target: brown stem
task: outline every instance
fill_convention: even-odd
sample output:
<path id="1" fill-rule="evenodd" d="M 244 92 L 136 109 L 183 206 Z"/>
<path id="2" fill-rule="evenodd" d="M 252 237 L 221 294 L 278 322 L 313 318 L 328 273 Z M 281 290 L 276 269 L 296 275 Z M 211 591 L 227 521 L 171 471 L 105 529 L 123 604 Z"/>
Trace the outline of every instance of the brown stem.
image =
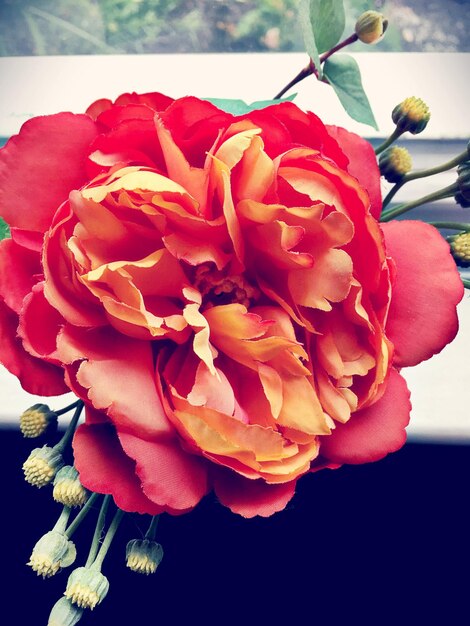
<path id="1" fill-rule="evenodd" d="M 320 64 L 327 60 L 330 56 L 339 50 L 357 41 L 358 37 L 356 33 L 354 33 L 344 40 L 340 42 L 335 46 L 328 51 L 320 55 Z"/>
<path id="2" fill-rule="evenodd" d="M 272 99 L 280 99 L 288 90 L 308 76 L 314 73 L 317 78 L 319 78 L 319 74 L 311 58 L 309 64 L 304 68 Z M 354 33 L 326 52 L 320 55 L 320 64 L 327 60 L 330 56 L 339 50 L 357 41 L 358 37 L 356 33 Z"/>
<path id="3" fill-rule="evenodd" d="M 309 64 L 304 68 L 272 99 L 279 99 L 291 88 L 296 84 L 301 81 L 309 75 L 314 74 L 318 76 L 318 72 L 315 67 L 312 60 L 310 60 Z"/>

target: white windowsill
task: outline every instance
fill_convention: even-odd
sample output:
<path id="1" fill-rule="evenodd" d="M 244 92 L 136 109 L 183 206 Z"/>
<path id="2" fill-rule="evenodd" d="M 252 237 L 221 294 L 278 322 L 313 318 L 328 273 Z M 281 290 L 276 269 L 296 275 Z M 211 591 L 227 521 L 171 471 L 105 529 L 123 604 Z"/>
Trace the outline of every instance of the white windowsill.
<path id="1" fill-rule="evenodd" d="M 270 98 L 306 64 L 307 56 L 302 53 L 242 54 L 156 55 L 21 57 L 0 58 L 0 136 L 7 136 L 17 132 L 22 122 L 34 115 L 53 113 L 64 110 L 82 113 L 93 100 L 104 97 L 112 98 L 126 91 L 160 91 L 175 98 L 190 94 L 200 97 L 240 98 L 250 102 Z M 426 138 L 460 138 L 470 136 L 470 118 L 468 111 L 470 84 L 467 78 L 470 65 L 470 53 L 366 53 L 354 53 L 362 72 L 362 78 L 380 129 L 379 133 L 364 125 L 353 121 L 345 114 L 331 88 L 310 77 L 292 89 L 299 94 L 295 101 L 301 108 L 313 110 L 327 123 L 341 125 L 364 136 L 388 135 L 392 128 L 390 113 L 395 104 L 412 94 L 422 98 L 431 106 L 432 118 L 426 131 Z"/>

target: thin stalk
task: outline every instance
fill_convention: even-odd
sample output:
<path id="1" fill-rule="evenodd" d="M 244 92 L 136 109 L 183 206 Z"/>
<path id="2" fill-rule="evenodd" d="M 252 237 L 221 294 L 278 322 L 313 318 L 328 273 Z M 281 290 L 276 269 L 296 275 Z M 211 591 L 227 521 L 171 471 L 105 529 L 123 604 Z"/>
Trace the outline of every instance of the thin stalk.
<path id="1" fill-rule="evenodd" d="M 320 63 L 325 62 L 331 55 L 345 47 L 350 44 L 355 43 L 358 39 L 358 34 L 354 33 L 339 43 L 328 51 L 320 55 Z"/>
<path id="2" fill-rule="evenodd" d="M 30 5 L 24 13 L 28 12 L 33 15 L 41 18 L 55 26 L 70 32 L 74 35 L 81 38 L 107 53 L 112 53 L 116 54 L 120 52 L 120 50 L 110 46 L 100 39 L 87 31 L 53 14 Z"/>
<path id="3" fill-rule="evenodd" d="M 318 72 L 312 60 L 310 60 L 309 64 L 296 75 L 273 99 L 280 99 L 287 91 L 307 77 L 314 74 L 318 77 Z M 339 50 L 357 41 L 358 36 L 354 33 L 329 50 L 319 56 L 320 64 L 324 63 L 330 56 Z"/>
<path id="4" fill-rule="evenodd" d="M 71 508 L 66 506 L 64 506 L 62 512 L 53 528 L 53 531 L 64 532 L 71 512 Z"/>
<path id="5" fill-rule="evenodd" d="M 300 82 L 308 76 L 316 72 L 313 64 L 310 60 L 310 63 L 304 68 L 284 87 L 274 96 L 273 100 L 279 99 L 290 89 L 295 85 Z"/>
<path id="6" fill-rule="evenodd" d="M 465 231 L 470 231 L 470 223 L 450 222 L 428 222 L 433 226 L 439 229 L 447 229 Z"/>
<path id="7" fill-rule="evenodd" d="M 84 405 L 84 404 L 80 399 L 77 403 L 75 412 L 61 440 L 54 447 L 58 452 L 62 453 L 68 444 L 71 438 L 74 433 Z"/>
<path id="8" fill-rule="evenodd" d="M 88 557 L 86 562 L 85 567 L 90 567 L 95 560 L 96 556 L 98 552 L 100 539 L 104 528 L 106 517 L 107 510 L 109 506 L 111 495 L 106 495 L 102 503 L 100 511 L 94 533 Z"/>
<path id="9" fill-rule="evenodd" d="M 386 207 L 394 196 L 405 183 L 444 172 L 450 170 L 469 158 L 469 155 L 467 149 L 454 158 L 444 163 L 434 167 L 426 169 L 413 171 L 403 176 L 403 177 L 389 192 L 383 201 L 383 208 Z"/>
<path id="10" fill-rule="evenodd" d="M 382 204 L 382 209 L 385 209 L 395 195 L 399 190 L 405 183 L 404 177 L 402 180 L 395 184 L 385 197 Z"/>
<path id="11" fill-rule="evenodd" d="M 67 527 L 66 534 L 70 539 L 90 510 L 97 499 L 101 494 L 96 493 L 92 493 L 82 508 L 68 528 Z"/>
<path id="12" fill-rule="evenodd" d="M 422 205 L 449 197 L 455 194 L 458 188 L 456 184 L 452 184 L 452 185 L 417 199 L 409 203 L 400 205 L 383 213 L 380 218 L 380 222 L 386 222 L 412 209 Z"/>
<path id="13" fill-rule="evenodd" d="M 404 131 L 398 128 L 398 126 L 397 126 L 389 137 L 380 145 L 375 149 L 375 154 L 378 155 L 391 145 L 397 139 L 402 135 Z"/>
<path id="14" fill-rule="evenodd" d="M 459 165 L 460 163 L 469 159 L 469 153 L 465 150 L 452 159 L 444 163 L 431 168 L 421 170 L 417 170 L 413 172 L 407 173 L 404 177 L 405 182 L 433 175 L 447 171 Z"/>
<path id="15" fill-rule="evenodd" d="M 156 531 L 158 526 L 160 515 L 154 515 L 152 519 L 151 523 L 145 535 L 144 539 L 153 540 L 155 539 Z"/>
<path id="16" fill-rule="evenodd" d="M 78 400 L 61 409 L 54 411 L 54 413 L 58 416 L 62 415 L 75 408 L 83 401 L 79 400 Z"/>
<path id="17" fill-rule="evenodd" d="M 91 567 L 99 571 L 101 570 L 101 567 L 105 557 L 110 547 L 114 537 L 119 527 L 121 521 L 124 515 L 124 511 L 119 508 L 116 512 L 107 532 L 100 549 Z"/>
<path id="18" fill-rule="evenodd" d="M 470 280 L 468 279 L 462 278 L 462 282 L 464 286 L 466 289 L 470 289 Z"/>

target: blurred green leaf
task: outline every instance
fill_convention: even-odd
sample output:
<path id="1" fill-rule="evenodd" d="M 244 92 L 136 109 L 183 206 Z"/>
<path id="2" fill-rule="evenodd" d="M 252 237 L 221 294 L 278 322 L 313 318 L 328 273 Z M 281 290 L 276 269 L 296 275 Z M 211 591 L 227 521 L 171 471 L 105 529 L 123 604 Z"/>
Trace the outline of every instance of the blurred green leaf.
<path id="1" fill-rule="evenodd" d="M 322 74 L 319 55 L 331 49 L 334 45 L 338 43 L 344 31 L 345 25 L 345 13 L 343 4 L 343 0 L 301 0 L 299 8 L 299 13 L 304 40 L 307 52 L 313 61 L 321 79 Z"/>
<path id="2" fill-rule="evenodd" d="M 10 229 L 7 223 L 1 218 L 0 219 L 0 241 L 4 239 L 10 238 L 11 234 L 10 233 Z"/>
<path id="3" fill-rule="evenodd" d="M 236 115 L 243 115 L 255 110 L 262 109 L 272 105 L 276 105 L 282 102 L 291 101 L 295 98 L 296 94 L 294 94 L 282 99 L 257 101 L 250 104 L 245 103 L 242 99 L 237 99 L 203 98 L 207 101 L 213 104 L 224 111 Z"/>
<path id="4" fill-rule="evenodd" d="M 333 56 L 325 62 L 324 69 L 324 79 L 332 86 L 345 110 L 353 119 L 378 129 L 369 101 L 363 89 L 359 67 L 355 60 L 350 55 L 344 55 Z"/>

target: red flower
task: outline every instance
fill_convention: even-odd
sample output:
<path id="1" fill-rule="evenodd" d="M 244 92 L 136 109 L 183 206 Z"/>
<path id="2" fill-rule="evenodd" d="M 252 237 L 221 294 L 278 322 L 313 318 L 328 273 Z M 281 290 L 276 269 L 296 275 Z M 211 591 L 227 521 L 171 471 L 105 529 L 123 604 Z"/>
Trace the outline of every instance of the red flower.
<path id="1" fill-rule="evenodd" d="M 123 510 L 152 513 L 189 511 L 212 488 L 222 503 L 244 516 L 268 515 L 283 508 L 294 493 L 296 479 L 312 470 L 379 459 L 403 445 L 410 411 L 409 394 L 397 368 L 415 364 L 439 351 L 457 332 L 456 304 L 462 296 L 462 286 L 447 246 L 435 229 L 422 223 L 406 221 L 378 226 L 381 198 L 375 154 L 367 142 L 341 128 L 325 127 L 317 117 L 287 102 L 236 118 L 197 98 L 170 99 L 159 94 L 125 94 L 114 103 L 104 99 L 92 105 L 86 115 L 59 114 L 30 120 L 0 153 L 0 212 L 12 228 L 12 239 L 1 243 L 2 336 L 0 358 L 30 392 L 53 395 L 71 389 L 87 403 L 86 423 L 78 429 L 74 442 L 75 461 L 85 487 L 112 495 Z"/>

